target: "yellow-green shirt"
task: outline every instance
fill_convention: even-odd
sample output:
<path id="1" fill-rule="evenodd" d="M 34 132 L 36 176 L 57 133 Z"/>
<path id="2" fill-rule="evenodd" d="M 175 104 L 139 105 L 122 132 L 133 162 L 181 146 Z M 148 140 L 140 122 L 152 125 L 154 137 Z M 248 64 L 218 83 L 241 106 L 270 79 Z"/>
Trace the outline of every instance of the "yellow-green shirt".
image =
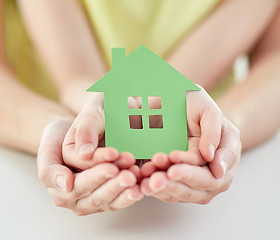
<path id="1" fill-rule="evenodd" d="M 143 44 L 162 57 L 165 57 L 172 48 L 185 36 L 193 30 L 217 5 L 221 0 L 157 0 L 120 0 L 116 1 L 108 0 L 84 0 L 84 5 L 101 48 L 105 56 L 106 62 L 110 64 L 110 55 L 112 47 L 125 47 L 128 53 L 134 50 L 138 47 Z"/>
<path id="2" fill-rule="evenodd" d="M 111 60 L 110 52 L 112 47 L 125 47 L 129 53 L 138 47 L 143 44 L 162 57 L 165 57 L 176 45 L 179 41 L 193 30 L 217 5 L 221 0 L 135 0 L 85 0 L 81 1 L 87 14 L 95 36 L 108 66 Z M 57 98 L 54 86 L 38 55 L 29 40 L 19 14 L 15 0 L 4 0 L 4 20 L 6 49 L 7 57 L 17 76 L 23 83 L 37 92 L 53 99 Z"/>

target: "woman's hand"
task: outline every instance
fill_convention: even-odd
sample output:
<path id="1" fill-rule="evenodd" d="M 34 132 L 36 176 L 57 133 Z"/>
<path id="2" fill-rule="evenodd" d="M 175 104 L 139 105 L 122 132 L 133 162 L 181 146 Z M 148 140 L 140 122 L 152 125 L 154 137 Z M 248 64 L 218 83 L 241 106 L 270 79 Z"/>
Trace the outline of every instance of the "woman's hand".
<path id="1" fill-rule="evenodd" d="M 169 202 L 182 202 L 207 203 L 218 194 L 228 189 L 233 178 L 236 169 L 240 159 L 241 148 L 239 132 L 228 120 L 223 117 L 221 112 L 213 101 L 202 88 L 202 91 L 198 92 L 187 93 L 187 111 L 189 142 L 189 148 L 188 152 L 180 151 L 171 152 L 168 156 L 164 154 L 156 154 L 150 162 L 143 166 L 142 171 L 145 178 L 141 183 L 141 191 L 145 194 Z"/>
<path id="2" fill-rule="evenodd" d="M 72 123 L 72 120 L 61 120 L 50 123 L 46 128 L 40 146 L 37 159 L 39 176 L 42 183 L 48 188 L 49 192 L 53 199 L 54 203 L 58 206 L 68 208 L 80 215 L 84 215 L 104 211 L 117 210 L 128 206 L 143 198 L 143 195 L 140 191 L 139 187 L 136 183 L 139 170 L 132 166 L 130 170 L 123 169 L 119 169 L 116 164 L 106 162 L 101 164 L 100 159 L 95 159 L 98 163 L 93 167 L 79 173 L 74 173 L 64 164 L 62 153 L 62 146 L 64 138 Z M 107 154 L 102 154 L 101 149 L 97 156 L 102 156 Z M 102 148 L 105 152 L 106 148 Z"/>

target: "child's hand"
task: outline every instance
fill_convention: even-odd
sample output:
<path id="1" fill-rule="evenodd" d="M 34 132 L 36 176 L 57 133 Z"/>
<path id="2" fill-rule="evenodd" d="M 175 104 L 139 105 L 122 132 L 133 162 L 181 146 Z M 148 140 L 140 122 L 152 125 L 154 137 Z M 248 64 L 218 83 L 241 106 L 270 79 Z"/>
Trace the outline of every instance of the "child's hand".
<path id="1" fill-rule="evenodd" d="M 184 202 L 207 203 L 218 194 L 228 188 L 233 178 L 235 170 L 239 162 L 241 149 L 239 132 L 228 120 L 223 117 L 221 112 L 213 101 L 204 90 L 197 92 L 187 93 L 187 113 L 189 141 L 189 149 L 187 152 L 181 151 L 174 151 L 168 156 L 164 154 L 157 154 L 153 157 L 152 161 L 142 168 L 143 175 L 146 177 L 141 183 L 141 190 L 144 194 L 155 197 L 168 202 Z"/>
<path id="2" fill-rule="evenodd" d="M 127 169 L 131 167 L 135 170 L 135 160 L 132 154 L 128 153 L 123 153 L 119 154 L 117 150 L 113 148 L 104 148 L 104 125 L 103 98 L 103 94 L 95 93 L 92 97 L 85 105 L 82 110 L 74 121 L 66 135 L 63 145 L 63 158 L 65 163 L 70 166 L 80 170 L 84 170 L 92 167 L 100 163 L 109 162 L 113 163 L 121 169 Z M 132 98 L 130 104 L 136 104 Z"/>

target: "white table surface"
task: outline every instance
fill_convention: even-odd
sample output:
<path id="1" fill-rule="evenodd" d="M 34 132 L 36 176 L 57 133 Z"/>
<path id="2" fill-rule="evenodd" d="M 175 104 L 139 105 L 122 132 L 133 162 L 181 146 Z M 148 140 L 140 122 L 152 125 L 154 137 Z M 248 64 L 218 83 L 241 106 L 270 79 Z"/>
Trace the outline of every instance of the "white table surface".
<path id="1" fill-rule="evenodd" d="M 60 239 L 103 239 L 139 240 L 148 239 L 197 239 L 201 240 L 238 239 L 280 239 L 280 184 L 280 133 L 278 135 L 263 145 L 242 155 L 241 163 L 231 187 L 227 192 L 219 195 L 210 204 L 203 206 L 192 204 L 167 204 L 151 198 L 147 198 L 124 210 L 116 212 L 104 213 L 81 217 L 74 215 L 71 211 L 54 206 L 46 190 L 40 183 L 37 176 L 35 158 L 25 154 L 8 150 L 0 147 L 0 164 L 1 168 L 0 183 L 1 196 L 0 201 L 0 239 L 49 239 L 53 240 Z"/>

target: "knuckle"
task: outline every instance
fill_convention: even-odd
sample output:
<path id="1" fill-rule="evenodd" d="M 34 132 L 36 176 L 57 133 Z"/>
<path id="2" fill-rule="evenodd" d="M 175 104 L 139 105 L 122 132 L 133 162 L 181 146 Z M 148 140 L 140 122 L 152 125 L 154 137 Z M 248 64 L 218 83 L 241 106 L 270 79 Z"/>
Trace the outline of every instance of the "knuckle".
<path id="1" fill-rule="evenodd" d="M 98 198 L 92 198 L 91 202 L 91 206 L 97 208 L 97 209 L 105 207 L 109 204 L 108 203 L 106 200 Z"/>
<path id="2" fill-rule="evenodd" d="M 171 196 L 169 196 L 161 200 L 167 203 L 173 203 L 177 201 Z"/>
<path id="3" fill-rule="evenodd" d="M 198 202 L 200 205 L 205 205 L 209 204 L 212 200 L 214 198 L 207 198 L 209 199 L 205 199 Z"/>
<path id="4" fill-rule="evenodd" d="M 68 204 L 67 200 L 57 198 L 53 198 L 53 200 L 54 204 L 58 207 L 66 208 Z"/>
<path id="5" fill-rule="evenodd" d="M 76 198 L 83 198 L 89 196 L 91 194 L 91 190 L 90 190 L 85 187 L 80 187 L 75 189 L 75 194 Z"/>
<path id="6" fill-rule="evenodd" d="M 209 191 L 214 191 L 221 188 L 223 183 L 221 179 L 214 179 L 214 180 L 210 182 L 210 181 L 207 183 L 205 183 L 205 189 Z"/>
<path id="7" fill-rule="evenodd" d="M 232 125 L 233 131 L 236 136 L 240 139 L 240 130 L 234 125 Z"/>
<path id="8" fill-rule="evenodd" d="M 228 152 L 228 154 L 232 156 L 232 158 L 234 161 L 235 162 L 239 161 L 240 157 L 240 151 L 239 150 L 235 150 L 230 148 L 227 148 Z"/>
<path id="9" fill-rule="evenodd" d="M 112 206 L 108 206 L 106 209 L 106 211 L 112 211 L 110 212 L 117 211 L 120 209 Z"/>
<path id="10" fill-rule="evenodd" d="M 102 164 L 98 165 L 101 167 L 101 166 L 104 168 L 100 169 L 100 173 L 103 173 L 99 175 L 101 180 L 106 180 L 109 178 L 107 177 L 112 178 L 118 175 L 119 170 L 116 166 L 110 163 L 104 163 L 101 165 Z"/>
<path id="11" fill-rule="evenodd" d="M 104 118 L 105 120 L 104 116 L 104 112 L 103 109 L 99 108 L 95 109 L 89 112 L 90 116 L 95 119 L 98 123 L 102 124 L 102 128 L 104 127 L 105 123 Z"/>
<path id="12" fill-rule="evenodd" d="M 79 210 L 73 210 L 74 213 L 78 216 L 82 216 L 89 215 L 83 211 Z"/>
<path id="13" fill-rule="evenodd" d="M 186 192 L 182 194 L 181 193 L 180 198 L 185 200 L 186 201 L 190 201 L 188 200 L 192 199 L 193 195 L 191 192 Z"/>
<path id="14" fill-rule="evenodd" d="M 120 199 L 118 203 L 116 204 L 113 205 L 115 206 L 110 206 L 116 209 L 118 208 L 119 209 L 125 208 L 127 206 L 132 202 L 127 199 Z"/>
<path id="15" fill-rule="evenodd" d="M 48 177 L 49 173 L 49 172 L 47 168 L 44 168 L 40 170 L 39 173 L 39 179 L 43 185 L 47 186 L 48 185 L 47 182 Z"/>
<path id="16" fill-rule="evenodd" d="M 221 188 L 221 192 L 225 192 L 229 190 L 230 186 L 230 184 L 226 184 Z"/>

